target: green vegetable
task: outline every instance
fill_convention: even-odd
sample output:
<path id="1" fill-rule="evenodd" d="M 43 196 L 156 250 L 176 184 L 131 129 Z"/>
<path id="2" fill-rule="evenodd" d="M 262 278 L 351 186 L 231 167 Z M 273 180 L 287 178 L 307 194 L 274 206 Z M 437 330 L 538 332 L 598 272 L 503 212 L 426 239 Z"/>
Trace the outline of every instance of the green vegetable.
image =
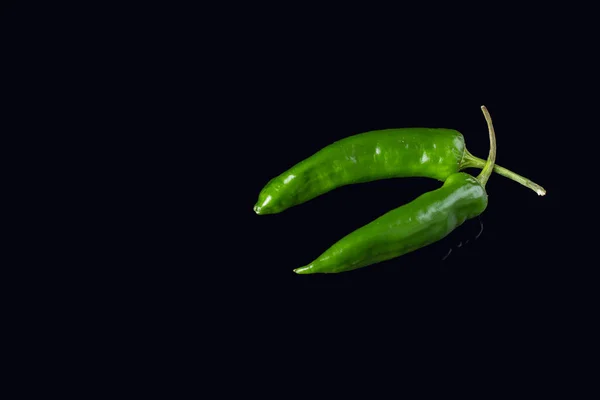
<path id="1" fill-rule="evenodd" d="M 356 269 L 394 258 L 418 249 L 442 239 L 467 220 L 478 216 L 487 208 L 488 196 L 485 190 L 485 186 L 494 168 L 496 155 L 495 135 L 491 119 L 486 108 L 481 106 L 488 125 L 490 140 L 490 149 L 488 159 L 477 178 L 462 172 L 450 174 L 441 188 L 424 194 L 409 203 L 391 211 L 344 237 L 328 249 L 317 259 L 308 265 L 294 270 L 297 274 L 328 273 L 337 273 Z"/>
<path id="2" fill-rule="evenodd" d="M 354 135 L 338 141 L 322 149 L 310 157 L 295 165 L 285 172 L 269 181 L 260 193 L 254 211 L 258 214 L 272 214 L 281 212 L 293 206 L 301 204 L 341 186 L 382 179 L 404 177 L 429 177 L 443 181 L 454 173 L 470 167 L 483 168 L 485 161 L 472 155 L 466 149 L 463 135 L 458 131 L 450 129 L 403 128 L 373 131 Z M 519 175 L 496 164 L 494 172 L 516 181 L 542 195 L 546 193 L 542 187 Z"/>

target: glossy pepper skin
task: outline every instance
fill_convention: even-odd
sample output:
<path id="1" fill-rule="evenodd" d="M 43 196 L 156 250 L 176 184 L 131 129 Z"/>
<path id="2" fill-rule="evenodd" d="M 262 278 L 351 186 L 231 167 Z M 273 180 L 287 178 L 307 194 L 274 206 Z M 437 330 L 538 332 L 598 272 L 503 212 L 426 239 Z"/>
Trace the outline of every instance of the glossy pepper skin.
<path id="1" fill-rule="evenodd" d="M 323 273 L 337 273 L 352 270 L 374 264 L 400 256 L 442 239 L 466 221 L 482 213 L 487 208 L 488 200 L 484 187 L 472 176 L 466 173 L 456 173 L 448 177 L 441 188 L 424 194 L 409 203 L 387 213 L 344 237 L 328 249 L 309 265 L 295 270 L 298 274 Z"/>
<path id="2" fill-rule="evenodd" d="M 411 202 L 387 213 L 344 237 L 328 249 L 309 265 L 294 270 L 297 274 L 336 273 L 353 270 L 397 257 L 426 246 L 443 238 L 467 220 L 480 215 L 488 206 L 488 197 L 485 187 L 494 167 L 496 155 L 496 145 L 494 129 L 487 108 L 481 106 L 488 125 L 490 140 L 490 151 L 487 162 L 477 178 L 462 172 L 451 174 L 439 189 L 423 194 Z"/>
<path id="3" fill-rule="evenodd" d="M 355 135 L 345 138 L 327 146 L 268 182 L 259 194 L 254 210 L 259 215 L 279 213 L 293 206 L 301 204 L 341 186 L 389 178 L 410 177 L 428 177 L 443 181 L 452 174 L 469 167 L 483 168 L 485 161 L 470 154 L 466 148 L 463 135 L 456 130 L 439 128 L 401 128 L 372 131 Z M 495 166 L 494 171 L 520 183 L 543 195 L 546 191 L 535 183 L 500 166 Z"/>
<path id="4" fill-rule="evenodd" d="M 447 129 L 403 128 L 368 132 L 348 137 L 327 146 L 270 181 L 260 193 L 254 210 L 260 214 L 269 214 L 278 213 L 288 208 L 305 202 L 341 186 L 387 178 L 423 176 L 443 180 L 452 173 L 457 171 L 464 149 L 464 138 L 458 131 Z"/>

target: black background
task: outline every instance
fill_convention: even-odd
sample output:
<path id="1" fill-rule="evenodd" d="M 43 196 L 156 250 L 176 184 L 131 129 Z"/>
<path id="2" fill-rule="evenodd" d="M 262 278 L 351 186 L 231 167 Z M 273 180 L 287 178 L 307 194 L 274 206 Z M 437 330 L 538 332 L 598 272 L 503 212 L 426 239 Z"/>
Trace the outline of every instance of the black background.
<path id="1" fill-rule="evenodd" d="M 168 325 L 175 336 L 211 335 L 244 367 L 256 355 L 275 365 L 308 349 L 336 349 L 344 354 L 399 351 L 420 337 L 434 347 L 482 346 L 500 357 L 549 361 L 570 354 L 565 348 L 551 347 L 568 328 L 586 332 L 585 308 L 594 296 L 587 274 L 591 271 L 579 259 L 582 245 L 574 223 L 587 216 L 570 203 L 579 174 L 574 160 L 589 159 L 586 137 L 576 126 L 590 119 L 586 103 L 590 52 L 583 43 L 588 25 L 571 22 L 578 16 L 546 6 L 543 11 L 500 7 L 482 12 L 404 7 L 390 9 L 330 8 L 294 5 L 278 8 L 231 4 L 231 9 L 166 7 L 149 3 L 137 6 L 61 6 L 27 3 L 7 8 L 3 14 L 3 60 L 7 67 L 7 127 L 24 145 L 23 155 L 44 157 L 44 168 L 34 169 L 22 160 L 20 165 L 43 189 L 42 213 L 59 205 L 63 221 L 41 228 L 43 232 L 64 229 L 69 241 L 53 248 L 48 260 L 62 267 L 32 275 L 36 280 L 64 278 L 79 295 L 98 294 L 84 307 L 88 316 L 112 308 L 119 324 L 165 329 Z M 336 140 L 368 130 L 414 126 L 455 128 L 463 133 L 468 150 L 484 159 L 488 153 L 488 134 L 480 106 L 487 105 L 495 124 L 498 146 L 498 163 L 539 183 L 549 192 L 544 198 L 501 176 L 493 175 L 488 183 L 489 207 L 480 218 L 466 223 L 442 241 L 394 260 L 344 274 L 298 276 L 291 271 L 310 262 L 339 238 L 388 211 L 440 186 L 440 182 L 417 178 L 380 181 L 341 188 L 277 215 L 258 216 L 251 210 L 266 181 Z M 74 308 L 71 296 L 62 299 Z"/>

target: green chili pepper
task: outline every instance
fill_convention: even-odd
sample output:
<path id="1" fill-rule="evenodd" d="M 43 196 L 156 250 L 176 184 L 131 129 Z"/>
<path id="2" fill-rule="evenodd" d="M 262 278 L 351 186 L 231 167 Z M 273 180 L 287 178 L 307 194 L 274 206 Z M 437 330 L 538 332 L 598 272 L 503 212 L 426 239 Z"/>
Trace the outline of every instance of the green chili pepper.
<path id="1" fill-rule="evenodd" d="M 409 203 L 391 211 L 344 237 L 328 249 L 317 259 L 308 265 L 294 270 L 297 274 L 328 273 L 337 273 L 356 269 L 394 258 L 418 249 L 442 239 L 467 220 L 479 215 L 487 208 L 488 196 L 484 188 L 495 166 L 496 148 L 495 135 L 490 115 L 483 105 L 482 110 L 487 121 L 490 139 L 490 149 L 487 162 L 477 178 L 462 172 L 449 175 L 441 188 L 424 194 Z"/>
<path id="2" fill-rule="evenodd" d="M 301 204 L 341 186 L 389 178 L 410 177 L 429 177 L 443 181 L 452 174 L 470 167 L 483 168 L 485 161 L 472 155 L 466 148 L 463 135 L 459 132 L 451 129 L 401 128 L 374 131 L 358 134 L 338 141 L 322 149 L 310 157 L 295 165 L 285 172 L 269 181 L 260 193 L 254 210 L 258 215 L 279 213 L 293 206 Z M 544 188 L 517 174 L 496 164 L 493 171 L 520 183 L 533 190 L 539 195 L 546 195 Z"/>

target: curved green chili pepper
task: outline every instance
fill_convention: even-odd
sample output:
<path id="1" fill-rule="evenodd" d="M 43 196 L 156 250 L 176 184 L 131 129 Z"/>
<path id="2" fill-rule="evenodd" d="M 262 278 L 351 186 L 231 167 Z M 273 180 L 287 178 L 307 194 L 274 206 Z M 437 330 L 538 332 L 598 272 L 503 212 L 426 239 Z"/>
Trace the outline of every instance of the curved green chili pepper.
<path id="1" fill-rule="evenodd" d="M 258 214 L 274 214 L 308 201 L 318 196 L 345 185 L 389 178 L 408 177 L 429 177 L 443 181 L 452 174 L 470 167 L 483 168 L 485 161 L 472 155 L 466 148 L 463 135 L 459 132 L 451 129 L 401 128 L 374 131 L 358 134 L 338 141 L 322 149 L 310 157 L 295 165 L 285 172 L 270 180 L 260 193 L 254 211 Z M 542 195 L 546 193 L 542 187 L 519 175 L 496 164 L 493 171 L 518 182 Z"/>
<path id="2" fill-rule="evenodd" d="M 400 256 L 442 239 L 467 220 L 479 215 L 487 208 L 488 198 L 485 187 L 495 165 L 496 149 L 495 135 L 491 119 L 486 108 L 481 106 L 488 124 L 490 140 L 490 150 L 487 162 L 477 178 L 462 172 L 449 175 L 441 188 L 424 194 L 409 203 L 391 211 L 344 237 L 328 249 L 317 259 L 308 265 L 294 270 L 297 274 L 328 273 L 338 273 L 364 267 Z"/>

